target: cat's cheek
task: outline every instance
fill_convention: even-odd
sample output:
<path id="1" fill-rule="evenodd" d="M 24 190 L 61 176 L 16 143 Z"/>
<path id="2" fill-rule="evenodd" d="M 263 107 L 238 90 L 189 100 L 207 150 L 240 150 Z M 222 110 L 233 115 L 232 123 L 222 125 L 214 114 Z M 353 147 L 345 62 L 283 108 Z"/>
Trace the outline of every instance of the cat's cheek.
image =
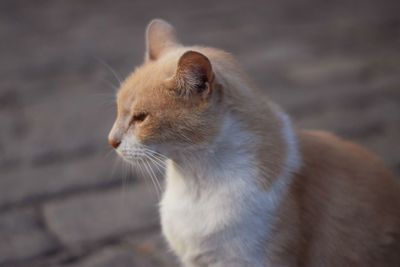
<path id="1" fill-rule="evenodd" d="M 147 124 L 145 125 L 141 125 L 136 128 L 134 132 L 134 137 L 136 141 L 144 144 L 148 143 L 149 140 L 152 139 L 155 134 L 155 132 L 152 126 Z"/>
<path id="2" fill-rule="evenodd" d="M 135 136 L 140 143 L 147 146 L 156 145 L 164 142 L 170 138 L 171 134 L 171 126 L 172 124 L 168 122 L 165 118 L 161 119 L 158 120 L 154 119 L 143 124 L 138 127 L 135 131 Z"/>

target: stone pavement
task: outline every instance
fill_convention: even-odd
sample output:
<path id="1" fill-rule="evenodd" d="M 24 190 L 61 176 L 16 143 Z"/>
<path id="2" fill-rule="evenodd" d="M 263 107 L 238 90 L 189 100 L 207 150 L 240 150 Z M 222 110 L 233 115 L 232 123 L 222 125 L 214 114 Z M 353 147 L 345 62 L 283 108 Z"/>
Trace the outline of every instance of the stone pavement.
<path id="1" fill-rule="evenodd" d="M 198 1 L 60 1 L 40 0 L 36 1 L 4 0 L 0 3 L 0 232 L 0 267 L 38 267 L 55 266 L 72 267 L 177 266 L 174 258 L 169 252 L 160 236 L 156 209 L 157 195 L 148 178 L 132 173 L 118 161 L 105 141 L 115 114 L 113 87 L 118 85 L 106 63 L 123 77 L 142 61 L 144 49 L 144 27 L 151 18 L 158 17 L 165 18 L 175 25 L 183 41 L 188 44 L 204 44 L 223 48 L 235 54 L 255 81 L 267 95 L 280 104 L 290 113 L 299 127 L 326 129 L 363 144 L 382 157 L 396 173 L 400 175 L 400 15 L 399 1 L 319 1 L 315 0 L 247 1 L 208 0 Z"/>

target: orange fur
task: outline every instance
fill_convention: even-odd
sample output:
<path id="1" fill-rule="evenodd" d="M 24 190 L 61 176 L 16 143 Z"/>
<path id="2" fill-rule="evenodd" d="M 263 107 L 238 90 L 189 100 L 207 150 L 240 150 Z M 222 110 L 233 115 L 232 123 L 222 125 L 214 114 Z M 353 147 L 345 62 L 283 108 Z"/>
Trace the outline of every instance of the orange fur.
<path id="1" fill-rule="evenodd" d="M 270 253 L 269 257 L 274 258 L 277 265 L 289 262 L 290 266 L 371 266 L 394 267 L 400 265 L 400 185 L 378 158 L 363 148 L 353 143 L 341 139 L 331 134 L 319 131 L 301 131 L 299 134 L 303 163 L 302 167 L 295 176 L 295 180 L 290 189 L 290 193 L 281 210 L 281 223 L 277 228 L 275 242 L 268 245 Z"/>

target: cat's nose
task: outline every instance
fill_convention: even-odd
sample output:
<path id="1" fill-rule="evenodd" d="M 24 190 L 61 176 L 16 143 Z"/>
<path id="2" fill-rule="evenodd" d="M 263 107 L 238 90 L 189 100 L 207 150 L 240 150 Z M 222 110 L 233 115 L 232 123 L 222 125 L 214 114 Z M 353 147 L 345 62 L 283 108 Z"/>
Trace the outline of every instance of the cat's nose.
<path id="1" fill-rule="evenodd" d="M 109 138 L 108 141 L 111 146 L 115 149 L 117 149 L 121 143 L 121 140 L 120 140 L 113 138 Z"/>

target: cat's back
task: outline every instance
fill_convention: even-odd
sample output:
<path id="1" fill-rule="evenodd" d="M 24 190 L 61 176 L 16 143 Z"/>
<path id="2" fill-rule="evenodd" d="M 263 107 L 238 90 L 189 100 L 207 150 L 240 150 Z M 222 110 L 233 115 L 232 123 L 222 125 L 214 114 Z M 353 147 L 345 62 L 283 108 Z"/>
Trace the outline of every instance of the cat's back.
<path id="1" fill-rule="evenodd" d="M 379 158 L 360 146 L 337 137 L 328 133 L 317 131 L 300 131 L 299 136 L 299 142 L 303 163 L 302 167 L 296 176 L 292 193 L 299 208 L 298 219 L 302 230 L 300 239 L 302 240 L 299 255 L 299 262 L 301 266 L 400 266 L 400 183 L 387 169 Z"/>

